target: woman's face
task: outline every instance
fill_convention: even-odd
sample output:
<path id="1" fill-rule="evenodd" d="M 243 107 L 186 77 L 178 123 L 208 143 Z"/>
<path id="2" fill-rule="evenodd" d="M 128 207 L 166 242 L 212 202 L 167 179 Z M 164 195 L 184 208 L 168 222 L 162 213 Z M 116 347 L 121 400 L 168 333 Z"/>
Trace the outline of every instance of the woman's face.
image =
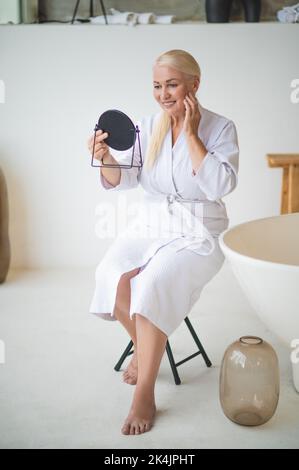
<path id="1" fill-rule="evenodd" d="M 167 111 L 170 115 L 177 118 L 184 117 L 185 111 L 185 106 L 183 101 L 186 95 L 190 91 L 196 93 L 198 87 L 195 83 L 186 80 L 184 74 L 170 67 L 166 66 L 154 65 L 153 70 L 153 93 L 154 97 L 163 110 Z"/>

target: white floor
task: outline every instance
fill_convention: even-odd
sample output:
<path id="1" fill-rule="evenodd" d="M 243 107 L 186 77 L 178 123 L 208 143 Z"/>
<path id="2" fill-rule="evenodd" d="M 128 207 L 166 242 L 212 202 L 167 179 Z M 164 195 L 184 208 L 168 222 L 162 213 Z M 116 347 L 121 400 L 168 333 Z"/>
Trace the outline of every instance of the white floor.
<path id="1" fill-rule="evenodd" d="M 137 436 L 125 436 L 119 431 L 128 411 L 134 387 L 122 382 L 122 372 L 115 372 L 113 368 L 128 341 L 128 336 L 119 323 L 105 321 L 87 313 L 94 286 L 94 269 L 10 271 L 7 282 L 0 286 L 0 338 L 6 345 L 6 362 L 0 366 L 0 448 L 102 448 L 106 449 L 139 448 L 155 449 L 160 448 L 299 448 L 299 396 L 292 385 L 289 352 L 265 327 L 252 312 L 227 263 L 217 275 L 206 287 L 201 298 L 189 316 L 213 362 L 213 368 L 206 368 L 200 356 L 179 367 L 182 382 L 181 386 L 175 386 L 166 354 L 163 358 L 156 387 L 156 403 L 159 411 L 154 426 L 150 432 Z M 224 351 L 230 343 L 245 333 L 260 336 L 271 343 L 279 356 L 281 372 L 281 393 L 277 411 L 269 422 L 259 427 L 243 427 L 230 422 L 223 413 L 218 398 L 219 368 Z M 183 323 L 169 339 L 177 361 L 195 351 L 190 334 Z"/>

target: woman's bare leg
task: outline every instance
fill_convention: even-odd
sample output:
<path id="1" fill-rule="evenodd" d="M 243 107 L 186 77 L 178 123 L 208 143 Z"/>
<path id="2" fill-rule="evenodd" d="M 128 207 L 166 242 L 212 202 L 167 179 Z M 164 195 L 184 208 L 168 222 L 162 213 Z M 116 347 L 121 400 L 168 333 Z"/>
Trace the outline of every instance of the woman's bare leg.
<path id="1" fill-rule="evenodd" d="M 130 279 L 136 275 L 139 271 L 139 268 L 134 269 L 134 270 L 124 274 L 121 278 L 118 285 L 115 304 L 114 311 L 114 315 L 124 327 L 127 331 L 131 338 L 134 344 L 134 352 L 131 361 L 126 369 L 123 374 L 123 379 L 127 384 L 135 385 L 137 381 L 138 368 L 137 351 L 136 321 L 135 316 L 131 319 L 129 314 L 130 306 Z"/>
<path id="2" fill-rule="evenodd" d="M 122 428 L 122 433 L 128 435 L 139 434 L 150 430 L 153 423 L 156 410 L 154 391 L 156 380 L 161 362 L 165 349 L 167 340 L 167 336 L 151 322 L 140 314 L 135 314 L 136 318 L 136 329 L 138 348 L 137 354 L 138 360 L 138 376 L 136 388 L 134 394 L 133 401 L 128 415 Z"/>

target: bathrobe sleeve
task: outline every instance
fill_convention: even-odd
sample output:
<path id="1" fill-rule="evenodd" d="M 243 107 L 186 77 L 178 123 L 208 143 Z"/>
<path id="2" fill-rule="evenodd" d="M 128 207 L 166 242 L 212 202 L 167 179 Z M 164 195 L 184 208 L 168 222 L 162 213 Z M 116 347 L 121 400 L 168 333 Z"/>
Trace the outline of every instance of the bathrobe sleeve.
<path id="1" fill-rule="evenodd" d="M 134 188 L 138 186 L 141 170 L 141 168 L 134 167 L 126 169 L 121 168 L 121 178 L 119 184 L 115 186 L 109 183 L 103 175 L 100 169 L 100 182 L 102 187 L 107 190 L 113 191 L 126 190 Z M 131 164 L 133 148 L 132 146 L 131 148 L 125 151 L 117 151 L 111 150 L 111 154 L 114 156 L 118 163 L 123 164 Z M 138 138 L 136 137 L 134 152 L 134 156 L 133 165 L 140 165 L 140 153 L 139 149 Z M 140 131 L 140 141 L 141 139 L 141 124 L 140 120 L 137 124 Z"/>
<path id="2" fill-rule="evenodd" d="M 237 180 L 239 153 L 238 140 L 235 126 L 232 121 L 227 121 L 214 141 L 207 149 L 208 151 L 197 171 L 192 173 L 193 177 L 200 188 L 206 195 L 207 199 L 213 201 L 219 199 L 233 191 L 237 184 Z"/>

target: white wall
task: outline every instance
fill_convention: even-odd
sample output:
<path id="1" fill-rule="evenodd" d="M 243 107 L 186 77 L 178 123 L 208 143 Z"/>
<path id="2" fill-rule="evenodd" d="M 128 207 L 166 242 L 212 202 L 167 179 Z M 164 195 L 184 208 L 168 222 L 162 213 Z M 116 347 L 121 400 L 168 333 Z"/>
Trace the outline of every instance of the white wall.
<path id="1" fill-rule="evenodd" d="M 86 142 L 100 114 L 107 109 L 116 108 L 124 111 L 134 120 L 159 109 L 152 95 L 152 63 L 157 55 L 169 49 L 182 48 L 193 54 L 202 67 L 202 85 L 198 96 L 203 106 L 234 120 L 237 126 L 241 151 L 238 189 L 225 198 L 232 225 L 251 219 L 275 215 L 280 211 L 281 170 L 268 168 L 265 155 L 270 152 L 298 152 L 299 105 L 290 102 L 291 80 L 299 77 L 298 58 L 298 26 L 268 23 L 252 24 L 234 24 L 176 24 L 168 26 L 157 25 L 130 27 L 123 26 L 57 25 L 0 26 L 0 77 L 6 84 L 6 104 L 0 104 L 0 163 L 7 178 L 10 209 L 10 235 L 12 246 L 12 267 L 95 266 L 113 239 L 100 240 L 95 236 L 95 208 L 100 201 L 108 201 L 116 205 L 120 192 L 109 193 L 100 188 L 97 169 L 91 168 Z M 139 197 L 142 190 L 138 187 L 125 195 L 131 201 Z"/>

